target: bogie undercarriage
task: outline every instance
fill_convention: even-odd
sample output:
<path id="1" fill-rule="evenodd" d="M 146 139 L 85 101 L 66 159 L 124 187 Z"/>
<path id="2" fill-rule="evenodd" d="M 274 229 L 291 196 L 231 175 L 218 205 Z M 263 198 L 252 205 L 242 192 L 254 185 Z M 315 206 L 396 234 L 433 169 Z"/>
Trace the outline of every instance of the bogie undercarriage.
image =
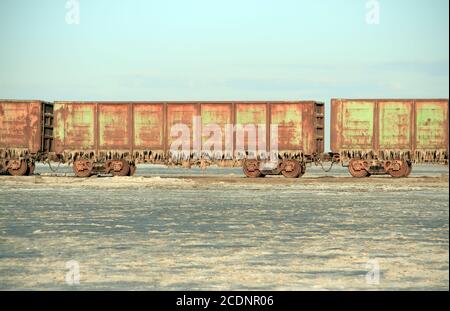
<path id="1" fill-rule="evenodd" d="M 401 159 L 393 160 L 374 160 L 352 159 L 348 164 L 348 168 L 349 172 L 353 177 L 358 178 L 362 178 L 369 177 L 372 175 L 384 175 L 388 174 L 394 178 L 403 178 L 407 177 L 411 174 L 412 170 L 412 162 L 408 160 L 399 160 Z"/>
<path id="2" fill-rule="evenodd" d="M 251 159 L 242 160 L 242 166 L 245 176 L 249 178 L 260 178 L 269 175 L 282 175 L 287 178 L 300 178 L 306 173 L 306 163 L 322 164 L 325 161 L 340 162 L 339 157 L 331 156 L 325 159 L 287 159 L 279 160 L 274 162 L 261 160 Z M 403 159 L 389 160 L 363 159 L 354 158 L 342 165 L 348 168 L 349 173 L 356 178 L 365 178 L 374 175 L 389 175 L 394 178 L 404 178 L 409 176 L 412 171 L 412 161 Z M 104 159 L 102 160 L 85 157 L 78 157 L 71 161 L 72 163 L 73 171 L 77 177 L 87 177 L 100 174 L 110 174 L 114 176 L 133 176 L 136 171 L 136 162 L 131 159 L 121 158 Z M 0 172 L 7 173 L 14 176 L 26 176 L 33 175 L 35 168 L 35 162 L 39 161 L 43 161 L 44 157 L 32 156 L 24 158 L 10 158 L 0 160 Z M 59 158 L 59 161 L 66 162 Z"/>
<path id="3" fill-rule="evenodd" d="M 136 171 L 136 167 L 135 163 L 122 159 L 116 159 L 108 160 L 105 162 L 95 162 L 89 159 L 78 159 L 73 162 L 73 171 L 77 177 L 88 177 L 92 175 L 103 174 L 111 174 L 114 176 L 133 176 Z"/>
<path id="4" fill-rule="evenodd" d="M 287 178 L 300 178 L 305 174 L 306 170 L 306 163 L 295 159 L 286 159 L 281 161 L 273 162 L 268 162 L 248 159 L 243 162 L 243 171 L 246 177 L 251 178 L 255 178 L 264 177 L 267 175 L 282 175 Z"/>

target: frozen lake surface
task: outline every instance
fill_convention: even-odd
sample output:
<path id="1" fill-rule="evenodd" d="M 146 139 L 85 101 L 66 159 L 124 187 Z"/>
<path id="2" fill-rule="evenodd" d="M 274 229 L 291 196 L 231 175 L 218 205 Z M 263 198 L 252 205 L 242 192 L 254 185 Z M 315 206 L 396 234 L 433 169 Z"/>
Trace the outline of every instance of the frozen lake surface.
<path id="1" fill-rule="evenodd" d="M 126 290 L 237 290 L 244 289 L 279 290 L 406 290 L 427 289 L 448 290 L 449 210 L 448 167 L 418 165 L 409 179 L 374 177 L 362 180 L 349 178 L 346 169 L 338 167 L 328 174 L 317 168 L 309 169 L 302 179 L 292 180 L 276 177 L 254 180 L 242 178 L 241 170 L 212 168 L 205 171 L 146 166 L 139 167 L 137 176 L 127 178 L 95 177 L 87 179 L 48 176 L 52 171 L 40 164 L 35 172 L 41 176 L 18 178 L 0 175 L 0 290 L 29 290 L 98 290 L 103 289 Z M 66 282 L 68 261 L 77 261 L 80 269 L 80 285 L 71 285 Z M 71 174 L 71 168 L 63 166 L 58 175 Z"/>

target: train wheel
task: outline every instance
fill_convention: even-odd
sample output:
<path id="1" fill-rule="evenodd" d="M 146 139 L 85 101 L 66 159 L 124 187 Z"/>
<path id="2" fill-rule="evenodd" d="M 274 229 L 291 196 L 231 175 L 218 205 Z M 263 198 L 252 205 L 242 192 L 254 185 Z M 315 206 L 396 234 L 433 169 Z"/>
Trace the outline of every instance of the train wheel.
<path id="1" fill-rule="evenodd" d="M 357 178 L 363 178 L 368 177 L 371 175 L 370 174 L 365 168 L 363 161 L 354 159 L 350 161 L 348 169 L 352 177 Z"/>
<path id="2" fill-rule="evenodd" d="M 76 176 L 79 177 L 87 177 L 91 176 L 93 169 L 93 165 L 92 161 L 86 160 L 76 160 L 73 164 L 73 170 Z"/>
<path id="3" fill-rule="evenodd" d="M 257 160 L 245 160 L 243 164 L 243 170 L 246 177 L 251 178 L 255 178 L 264 177 L 264 176 L 259 169 L 259 164 Z"/>
<path id="4" fill-rule="evenodd" d="M 26 175 L 28 168 L 27 162 L 24 160 L 12 160 L 8 162 L 8 173 L 13 176 L 22 176 Z"/>
<path id="5" fill-rule="evenodd" d="M 284 177 L 289 178 L 298 178 L 302 176 L 303 175 L 305 170 L 303 166 L 298 161 L 294 160 L 286 160 L 284 161 L 283 162 L 283 168 L 281 172 Z"/>
<path id="6" fill-rule="evenodd" d="M 130 165 L 130 168 L 128 176 L 134 176 L 134 173 L 135 175 L 137 169 L 136 166 L 137 165 L 132 164 L 134 165 Z"/>
<path id="7" fill-rule="evenodd" d="M 127 161 L 123 160 L 112 160 L 110 166 L 110 171 L 113 176 L 128 176 L 130 172 L 130 166 Z"/>
<path id="8" fill-rule="evenodd" d="M 390 164 L 390 166 L 388 170 L 388 174 L 394 178 L 399 178 L 406 177 L 409 175 L 408 170 L 409 170 L 408 165 L 408 163 L 404 161 L 394 161 L 394 163 L 392 164 Z"/>

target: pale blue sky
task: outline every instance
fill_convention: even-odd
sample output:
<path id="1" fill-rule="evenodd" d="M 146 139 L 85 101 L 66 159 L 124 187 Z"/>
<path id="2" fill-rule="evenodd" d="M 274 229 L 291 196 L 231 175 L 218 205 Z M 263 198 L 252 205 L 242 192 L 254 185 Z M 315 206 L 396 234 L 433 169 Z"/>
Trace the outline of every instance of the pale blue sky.
<path id="1" fill-rule="evenodd" d="M 366 0 L 228 0 L 224 1 L 204 0 L 180 1 L 124 0 L 80 0 L 80 25 L 66 25 L 66 0 L 1 0 L 0 5 L 0 98 L 34 98 L 48 100 L 272 100 L 314 99 L 328 102 L 331 97 L 449 97 L 449 0 L 379 0 L 381 6 L 379 26 L 366 24 Z"/>

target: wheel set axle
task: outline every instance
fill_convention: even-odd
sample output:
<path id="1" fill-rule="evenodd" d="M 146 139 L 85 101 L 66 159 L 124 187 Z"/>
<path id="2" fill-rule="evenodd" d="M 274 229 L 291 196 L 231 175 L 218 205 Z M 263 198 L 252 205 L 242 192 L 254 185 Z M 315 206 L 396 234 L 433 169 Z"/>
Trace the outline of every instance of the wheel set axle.
<path id="1" fill-rule="evenodd" d="M 407 160 L 390 160 L 386 161 L 370 160 L 353 159 L 349 162 L 348 167 L 349 173 L 356 178 L 362 178 L 369 177 L 372 175 L 383 175 L 387 174 L 394 178 L 403 178 L 407 177 L 411 174 L 412 170 L 412 163 Z"/>
<path id="2" fill-rule="evenodd" d="M 122 159 L 110 160 L 106 161 L 103 165 L 101 164 L 95 163 L 91 160 L 83 159 L 79 159 L 74 161 L 73 166 L 73 171 L 77 177 L 88 177 L 95 174 L 111 174 L 114 176 L 133 176 L 136 171 L 136 165 L 127 161 Z"/>

